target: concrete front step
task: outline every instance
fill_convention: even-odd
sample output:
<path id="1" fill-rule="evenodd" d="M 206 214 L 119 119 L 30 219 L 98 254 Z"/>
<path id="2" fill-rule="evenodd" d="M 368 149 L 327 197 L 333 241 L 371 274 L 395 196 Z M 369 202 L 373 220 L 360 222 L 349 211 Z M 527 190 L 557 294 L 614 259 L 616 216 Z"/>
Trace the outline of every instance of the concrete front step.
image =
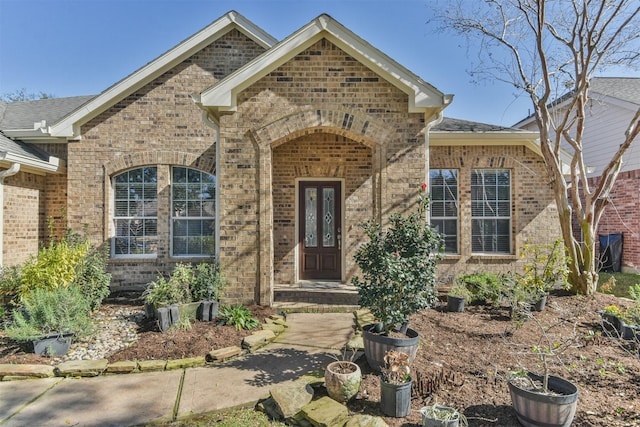
<path id="1" fill-rule="evenodd" d="M 325 286 L 317 286 L 304 285 L 277 285 L 274 290 L 274 304 L 285 303 L 296 303 L 326 305 L 337 305 L 358 306 L 358 299 L 357 289 L 347 285 Z"/>

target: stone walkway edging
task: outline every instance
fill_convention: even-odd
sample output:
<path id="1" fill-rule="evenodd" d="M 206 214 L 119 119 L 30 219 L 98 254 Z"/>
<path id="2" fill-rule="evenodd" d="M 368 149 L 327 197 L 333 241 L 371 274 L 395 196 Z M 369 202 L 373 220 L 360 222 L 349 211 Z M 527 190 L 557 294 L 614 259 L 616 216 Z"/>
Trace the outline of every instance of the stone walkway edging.
<path id="1" fill-rule="evenodd" d="M 254 351 L 265 346 L 271 342 L 288 327 L 284 317 L 277 315 L 271 315 L 262 325 L 262 329 L 252 333 L 243 339 L 241 347 L 233 346 L 213 351 L 204 356 L 180 359 L 132 361 L 124 361 L 109 363 L 107 359 L 93 360 L 79 360 L 63 362 L 57 365 L 23 364 L 0 364 L 0 380 L 5 381 L 61 377 L 93 377 L 112 374 L 117 375 L 135 373 L 163 371 L 205 366 L 213 366 Z"/>

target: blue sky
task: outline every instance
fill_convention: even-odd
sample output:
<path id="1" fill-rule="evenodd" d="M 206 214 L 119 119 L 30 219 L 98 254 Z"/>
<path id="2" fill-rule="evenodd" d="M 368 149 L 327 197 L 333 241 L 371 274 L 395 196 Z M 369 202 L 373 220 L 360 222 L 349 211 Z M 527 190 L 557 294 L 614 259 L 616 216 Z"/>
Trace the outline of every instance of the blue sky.
<path id="1" fill-rule="evenodd" d="M 470 66 L 469 55 L 462 41 L 435 34 L 427 24 L 434 0 L 234 0 L 180 0 L 0 0 L 0 95 L 24 88 L 30 93 L 46 92 L 61 97 L 99 93 L 203 28 L 230 10 L 237 11 L 279 40 L 283 39 L 322 13 L 327 13 L 364 39 L 443 92 L 455 95 L 454 102 L 445 112 L 446 116 L 495 124 L 512 125 L 529 114 L 530 99 L 516 93 L 512 87 L 501 82 L 474 84 L 467 73 Z M 640 71 L 626 75 L 640 76 Z"/>

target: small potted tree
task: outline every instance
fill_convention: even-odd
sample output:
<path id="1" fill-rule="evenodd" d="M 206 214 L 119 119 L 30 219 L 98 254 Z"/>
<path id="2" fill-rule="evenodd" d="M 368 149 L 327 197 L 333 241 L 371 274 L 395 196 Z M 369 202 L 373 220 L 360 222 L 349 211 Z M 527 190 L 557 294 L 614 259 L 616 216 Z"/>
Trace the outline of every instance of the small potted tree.
<path id="1" fill-rule="evenodd" d="M 398 213 L 392 214 L 389 219 L 389 226 L 384 229 L 376 218 L 361 225 L 368 239 L 355 253 L 355 260 L 363 276 L 355 276 L 351 281 L 358 290 L 360 305 L 370 310 L 378 323 L 363 326 L 363 335 L 365 355 L 370 366 L 379 371 L 383 364 L 384 353 L 391 349 L 400 350 L 410 354 L 412 360 L 417 350 L 419 334 L 408 327 L 410 315 L 432 306 L 437 300 L 435 271 L 438 261 L 442 258 L 443 248 L 442 238 L 430 225 L 426 217 L 429 204 L 429 197 L 424 183 L 419 190 L 417 208 L 405 215 Z"/>

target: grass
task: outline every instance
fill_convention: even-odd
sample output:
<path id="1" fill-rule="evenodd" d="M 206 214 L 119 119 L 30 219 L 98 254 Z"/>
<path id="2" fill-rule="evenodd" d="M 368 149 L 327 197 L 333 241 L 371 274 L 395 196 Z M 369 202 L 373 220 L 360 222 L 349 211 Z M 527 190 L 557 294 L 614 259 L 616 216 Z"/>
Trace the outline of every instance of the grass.
<path id="1" fill-rule="evenodd" d="M 630 273 L 611 273 L 599 272 L 598 291 L 609 294 L 612 294 L 618 297 L 630 298 L 629 291 L 629 287 L 640 283 L 640 274 Z M 607 283 L 612 277 L 615 277 L 615 285 L 612 286 Z"/>
<path id="2" fill-rule="evenodd" d="M 264 413 L 257 411 L 252 408 L 238 408 L 227 411 L 196 415 L 183 420 L 176 421 L 170 426 L 189 427 L 203 427 L 207 426 L 226 427 L 285 427 L 286 424 L 269 420 L 269 419 Z"/>

